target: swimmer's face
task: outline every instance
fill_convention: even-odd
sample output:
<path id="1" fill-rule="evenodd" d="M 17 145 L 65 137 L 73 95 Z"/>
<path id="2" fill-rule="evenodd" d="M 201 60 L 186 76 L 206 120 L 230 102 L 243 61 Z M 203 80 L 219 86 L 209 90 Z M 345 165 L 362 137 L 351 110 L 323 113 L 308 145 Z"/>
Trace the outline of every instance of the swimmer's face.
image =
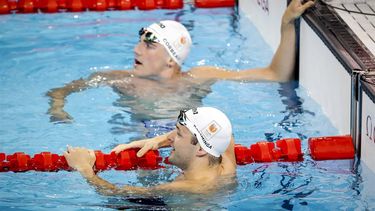
<path id="1" fill-rule="evenodd" d="M 171 142 L 172 150 L 171 154 L 169 157 L 169 162 L 177 166 L 183 170 L 187 168 L 195 155 L 197 150 L 199 149 L 199 144 L 195 145 L 191 144 L 191 142 L 193 134 L 189 131 L 187 127 L 184 126 L 177 122 L 176 127 L 176 131 L 171 134 L 168 138 Z"/>
<path id="2" fill-rule="evenodd" d="M 168 61 L 170 60 L 170 56 L 164 47 L 159 43 L 153 41 L 153 39 L 150 39 L 150 32 L 146 32 L 140 36 L 139 43 L 135 46 L 134 51 L 135 55 L 134 68 L 137 74 L 143 76 L 150 76 L 157 75 L 161 72 L 168 67 Z"/>

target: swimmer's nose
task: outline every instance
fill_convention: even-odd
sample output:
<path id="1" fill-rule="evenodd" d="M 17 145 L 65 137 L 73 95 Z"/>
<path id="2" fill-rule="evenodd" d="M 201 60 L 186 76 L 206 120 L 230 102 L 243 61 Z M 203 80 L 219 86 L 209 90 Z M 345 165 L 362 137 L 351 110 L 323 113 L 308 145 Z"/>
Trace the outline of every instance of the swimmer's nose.
<path id="1" fill-rule="evenodd" d="M 133 49 L 136 56 L 139 56 L 140 54 L 140 42 L 136 45 L 135 45 L 134 49 Z"/>

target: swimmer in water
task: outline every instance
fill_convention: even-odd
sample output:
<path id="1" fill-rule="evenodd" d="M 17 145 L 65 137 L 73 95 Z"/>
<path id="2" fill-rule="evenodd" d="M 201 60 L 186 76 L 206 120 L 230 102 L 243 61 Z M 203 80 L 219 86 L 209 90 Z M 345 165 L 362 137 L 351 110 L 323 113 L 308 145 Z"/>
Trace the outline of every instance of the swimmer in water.
<path id="1" fill-rule="evenodd" d="M 129 144 L 119 145 L 111 151 L 118 153 L 123 150 L 133 148 L 142 148 L 138 152 L 137 156 L 141 156 L 149 150 L 155 150 L 162 147 L 173 147 L 168 161 L 182 170 L 182 173 L 172 182 L 150 187 L 140 187 L 130 186 L 118 187 L 103 179 L 96 175 L 93 169 L 95 161 L 95 153 L 91 150 L 78 147 L 77 148 L 69 147 L 64 154 L 69 166 L 79 171 L 85 179 L 103 193 L 112 194 L 135 194 L 148 195 L 153 193 L 170 192 L 211 193 L 232 182 L 236 173 L 236 163 L 234 151 L 234 140 L 232 134 L 232 127 L 230 121 L 225 114 L 216 108 L 208 107 L 199 107 L 199 108 L 181 111 L 177 119 L 176 129 L 164 135 L 149 139 L 136 141 Z"/>
<path id="2" fill-rule="evenodd" d="M 134 50 L 134 69 L 103 72 L 94 73 L 86 79 L 81 79 L 73 81 L 60 88 L 51 89 L 47 94 L 50 98 L 50 107 L 48 112 L 51 116 L 51 121 L 68 122 L 73 119 L 68 113 L 64 111 L 65 99 L 69 94 L 104 85 L 111 87 L 123 97 L 118 104 L 130 107 L 133 113 L 140 116 L 145 116 L 149 119 L 173 118 L 180 109 L 200 106 L 203 98 L 211 92 L 210 87 L 217 80 L 264 81 L 275 81 L 282 82 L 292 79 L 295 62 L 295 47 L 296 39 L 294 21 L 307 9 L 314 5 L 314 1 L 307 1 L 303 3 L 299 0 L 292 0 L 282 17 L 281 30 L 281 40 L 277 50 L 269 66 L 262 68 L 250 69 L 239 71 L 234 71 L 212 66 L 201 66 L 192 68 L 185 72 L 181 71 L 181 67 L 189 52 L 192 42 L 189 32 L 183 25 L 175 21 L 165 20 L 141 29 L 139 33 L 140 39 Z M 161 112 L 154 112 L 156 110 Z"/>

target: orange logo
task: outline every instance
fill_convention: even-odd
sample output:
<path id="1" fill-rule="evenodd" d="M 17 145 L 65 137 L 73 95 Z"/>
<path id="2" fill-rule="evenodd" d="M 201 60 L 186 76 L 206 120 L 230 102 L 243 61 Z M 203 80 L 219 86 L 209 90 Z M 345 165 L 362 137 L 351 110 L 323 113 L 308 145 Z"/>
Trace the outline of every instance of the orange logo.
<path id="1" fill-rule="evenodd" d="M 211 124 L 209 127 L 209 131 L 212 133 L 215 133 L 218 129 L 215 124 Z"/>
<path id="2" fill-rule="evenodd" d="M 183 46 L 186 42 L 186 38 L 185 37 L 181 37 L 180 40 L 180 42 Z"/>

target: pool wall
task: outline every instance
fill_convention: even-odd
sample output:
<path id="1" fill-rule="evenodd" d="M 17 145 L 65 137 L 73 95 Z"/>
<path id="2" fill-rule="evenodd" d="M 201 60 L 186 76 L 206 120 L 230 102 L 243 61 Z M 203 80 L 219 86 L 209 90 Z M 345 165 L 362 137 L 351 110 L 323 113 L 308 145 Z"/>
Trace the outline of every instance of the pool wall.
<path id="1" fill-rule="evenodd" d="M 340 134 L 326 134 L 329 135 L 340 135 L 351 134 L 359 157 L 371 171 L 375 173 L 375 157 L 371 156 L 375 149 L 375 85 L 375 74 L 372 73 L 375 62 L 374 57 L 355 36 L 342 20 L 326 8 L 321 5 L 318 5 L 308 13 L 304 14 L 297 31 L 299 39 L 299 49 L 297 57 L 299 61 L 299 81 L 301 86 L 306 89 L 310 96 L 321 105 L 323 111 L 338 130 Z M 278 1 L 260 0 L 239 0 L 239 9 L 240 13 L 251 19 L 268 44 L 275 50 L 278 45 L 280 37 L 280 21 L 287 4 L 287 0 Z"/>
<path id="2" fill-rule="evenodd" d="M 280 40 L 280 21 L 284 11 L 287 6 L 286 1 L 273 1 L 272 4 L 269 4 L 268 1 L 262 0 L 248 0 L 250 1 L 243 0 L 239 0 L 239 7 L 242 14 L 249 18 L 252 22 L 258 29 L 260 33 L 266 42 L 271 47 L 274 52 L 276 49 Z"/>
<path id="3" fill-rule="evenodd" d="M 360 113 L 359 111 L 360 119 L 359 128 L 361 129 L 359 135 L 360 140 L 359 144 L 361 160 L 365 163 L 372 172 L 375 172 L 375 157 L 372 155 L 375 150 L 375 107 L 374 103 L 375 99 L 375 88 L 374 84 L 375 80 L 375 76 L 374 73 L 367 73 L 360 76 L 360 87 L 359 85 L 360 92 L 359 97 L 360 101 L 359 107 Z"/>
<path id="4" fill-rule="evenodd" d="M 333 53 L 329 50 L 325 44 L 309 25 L 307 24 L 305 20 L 301 20 L 300 31 L 300 53 L 299 80 L 301 85 L 308 90 L 311 97 L 321 105 L 325 114 L 329 117 L 333 124 L 340 132 L 340 134 L 349 134 L 350 132 L 351 78 L 350 73 L 347 72 L 345 68 L 338 60 Z"/>

